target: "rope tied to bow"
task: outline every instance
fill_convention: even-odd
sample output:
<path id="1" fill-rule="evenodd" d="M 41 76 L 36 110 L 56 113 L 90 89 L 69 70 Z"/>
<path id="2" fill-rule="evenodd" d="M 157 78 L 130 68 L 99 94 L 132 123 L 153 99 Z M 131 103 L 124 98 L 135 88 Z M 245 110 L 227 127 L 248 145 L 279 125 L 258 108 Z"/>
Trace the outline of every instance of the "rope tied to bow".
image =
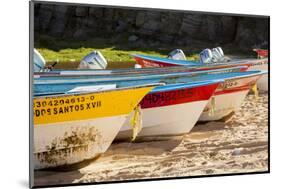
<path id="1" fill-rule="evenodd" d="M 132 128 L 132 130 L 133 132 L 131 141 L 134 141 L 141 130 L 142 128 L 142 114 L 140 105 L 137 105 L 134 109 L 133 116 L 132 116 L 130 121 Z"/>

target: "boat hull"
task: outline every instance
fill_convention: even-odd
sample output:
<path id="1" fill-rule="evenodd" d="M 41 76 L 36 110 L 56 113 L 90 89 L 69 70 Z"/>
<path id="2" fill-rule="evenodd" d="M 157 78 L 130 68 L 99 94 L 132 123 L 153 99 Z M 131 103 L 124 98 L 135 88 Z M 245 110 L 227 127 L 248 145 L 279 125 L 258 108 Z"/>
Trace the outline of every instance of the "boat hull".
<path id="1" fill-rule="evenodd" d="M 110 117 L 94 119 L 79 121 L 50 124 L 37 126 L 34 130 L 34 158 L 35 168 L 38 169 L 54 167 L 73 164 L 80 162 L 84 160 L 91 159 L 106 151 L 119 131 L 127 117 L 127 113 L 126 115 L 122 115 Z"/>
<path id="2" fill-rule="evenodd" d="M 246 60 L 248 59 L 242 60 L 238 60 L 226 63 L 207 64 L 203 64 L 199 62 L 194 61 L 176 60 L 165 58 L 156 57 L 152 57 L 140 55 L 133 55 L 133 56 L 137 63 L 138 64 L 143 68 L 150 68 L 155 67 L 153 68 L 161 67 L 165 67 L 184 66 L 189 66 L 194 68 L 197 67 L 197 70 L 207 70 L 223 68 L 229 68 L 239 66 L 244 66 L 248 67 L 253 64 L 253 60 Z"/>
<path id="3" fill-rule="evenodd" d="M 261 78 L 261 75 L 257 76 L 255 76 L 243 78 L 233 79 L 227 80 L 220 85 L 216 90 L 213 96 L 209 101 L 199 119 L 199 121 L 214 121 L 219 120 L 223 118 L 233 112 L 239 109 L 250 89 L 256 84 L 257 80 Z"/>
<path id="4" fill-rule="evenodd" d="M 268 74 L 263 75 L 259 80 L 258 79 L 257 86 L 260 91 L 268 91 Z M 249 70 L 263 70 L 268 71 L 268 61 L 264 61 L 249 67 Z"/>
<path id="5" fill-rule="evenodd" d="M 142 129 L 138 135 L 138 137 L 155 136 L 162 136 L 179 135 L 184 133 L 188 133 L 194 126 L 198 120 L 199 117 L 208 102 L 209 99 L 212 95 L 219 84 L 220 83 L 214 83 L 209 85 L 188 89 L 182 89 L 175 91 L 153 93 L 149 94 L 143 99 L 141 103 L 142 113 Z M 132 135 L 132 130 L 130 124 L 130 117 L 126 121 L 124 125 L 121 129 L 117 136 L 117 139 L 129 139 Z M 172 94 L 176 94 L 172 100 Z M 167 98 L 168 95 L 170 99 Z"/>
<path id="6" fill-rule="evenodd" d="M 219 120 L 223 118 L 231 113 L 235 111 L 240 107 L 246 96 L 249 91 L 249 89 L 245 90 L 230 93 L 215 95 L 213 97 L 215 102 L 214 113 L 211 113 L 212 103 L 212 99 L 210 100 L 202 113 L 199 119 L 199 121 L 214 121 Z"/>
<path id="7" fill-rule="evenodd" d="M 143 121 L 143 127 L 137 137 L 158 136 L 164 136 L 179 135 L 190 132 L 198 120 L 199 117 L 209 100 L 205 100 L 201 101 L 189 103 L 185 103 L 178 105 L 174 105 L 162 107 L 158 107 L 147 109 L 142 109 Z M 132 130 L 130 124 L 130 119 L 127 119 L 124 125 L 121 129 L 116 138 L 119 139 L 129 139 L 132 135 Z"/>
<path id="8" fill-rule="evenodd" d="M 80 162 L 84 160 L 91 159 L 106 151 L 116 136 L 126 119 L 128 115 L 147 93 L 155 87 L 150 85 L 143 87 L 136 87 L 91 93 L 87 93 L 72 95 L 57 95 L 50 97 L 40 97 L 34 98 L 34 109 L 33 155 L 35 164 L 33 168 L 37 169 L 48 168 L 68 165 Z"/>

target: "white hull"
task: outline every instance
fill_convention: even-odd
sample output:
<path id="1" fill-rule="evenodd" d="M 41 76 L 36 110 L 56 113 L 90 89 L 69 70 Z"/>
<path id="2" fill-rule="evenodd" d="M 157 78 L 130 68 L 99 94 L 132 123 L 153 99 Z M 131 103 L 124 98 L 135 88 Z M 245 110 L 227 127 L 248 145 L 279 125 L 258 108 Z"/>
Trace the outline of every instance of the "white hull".
<path id="1" fill-rule="evenodd" d="M 212 99 L 210 99 L 206 107 L 201 115 L 199 119 L 199 121 L 210 121 L 219 120 L 228 115 L 232 112 L 236 110 L 240 107 L 246 96 L 249 91 L 250 90 L 244 90 L 242 91 L 228 93 L 216 95 L 213 96 L 215 104 L 213 108 L 214 108 L 212 113 L 212 102 L 211 104 Z"/>
<path id="2" fill-rule="evenodd" d="M 142 129 L 138 135 L 138 137 L 147 136 L 151 136 L 162 135 L 160 136 L 169 135 L 177 135 L 190 132 L 190 131 L 194 126 L 198 120 L 198 119 L 204 108 L 208 102 L 208 99 L 203 101 L 190 102 L 186 103 L 166 106 L 142 109 L 142 123 L 143 121 Z M 127 139 L 132 137 L 132 128 L 130 125 L 130 118 L 128 118 L 118 134 L 116 138 L 119 139 Z"/>
<path id="3" fill-rule="evenodd" d="M 257 86 L 260 91 L 268 91 L 268 74 L 266 74 L 262 76 L 257 82 Z M 268 71 L 268 65 L 267 63 L 265 64 L 258 64 L 250 67 L 249 70 L 264 70 Z"/>
<path id="4" fill-rule="evenodd" d="M 50 124 L 38 125 L 34 128 L 34 155 L 35 169 L 47 168 L 76 163 L 84 160 L 91 159 L 106 151 L 114 139 L 127 118 L 127 114 L 123 115 L 79 121 L 74 121 Z"/>

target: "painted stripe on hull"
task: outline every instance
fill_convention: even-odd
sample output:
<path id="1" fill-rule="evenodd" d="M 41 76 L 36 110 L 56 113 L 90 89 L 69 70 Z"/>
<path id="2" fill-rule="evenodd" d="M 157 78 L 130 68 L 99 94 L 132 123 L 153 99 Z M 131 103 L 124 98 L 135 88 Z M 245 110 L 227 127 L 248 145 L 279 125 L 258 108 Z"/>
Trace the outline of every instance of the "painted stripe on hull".
<path id="1" fill-rule="evenodd" d="M 143 109 L 142 112 L 143 127 L 141 131 L 138 135 L 138 137 L 146 136 L 167 135 L 177 135 L 190 132 L 190 131 L 194 126 L 198 120 L 198 119 L 204 108 L 208 102 L 208 100 L 203 100 L 205 101 L 200 101 L 184 103 L 175 105 L 166 106 Z M 124 125 L 121 129 L 117 136 L 117 139 L 130 138 L 132 134 L 130 123 L 130 119 L 127 119 Z"/>
<path id="2" fill-rule="evenodd" d="M 127 118 L 127 114 L 121 115 L 112 117 L 100 118 L 88 120 L 67 122 L 61 123 L 49 124 L 42 126 L 38 126 L 34 128 L 34 155 L 35 169 L 39 169 L 59 166 L 76 163 L 85 160 L 93 158 L 100 154 L 105 152 L 108 148 L 114 139 Z"/>
<path id="3" fill-rule="evenodd" d="M 146 95 L 142 100 L 140 104 L 141 104 L 141 108 L 144 109 L 156 107 L 167 106 L 185 103 L 199 101 L 208 100 L 211 96 L 219 84 L 215 83 L 210 85 L 202 86 L 191 88 L 185 88 L 177 90 L 173 90 L 164 92 L 153 92 Z"/>
<path id="4" fill-rule="evenodd" d="M 180 65 L 170 64 L 168 63 L 155 61 L 143 59 L 138 57 L 134 57 L 137 63 L 141 65 L 141 66 L 145 68 L 158 67 L 169 67 L 174 66 L 178 66 Z"/>

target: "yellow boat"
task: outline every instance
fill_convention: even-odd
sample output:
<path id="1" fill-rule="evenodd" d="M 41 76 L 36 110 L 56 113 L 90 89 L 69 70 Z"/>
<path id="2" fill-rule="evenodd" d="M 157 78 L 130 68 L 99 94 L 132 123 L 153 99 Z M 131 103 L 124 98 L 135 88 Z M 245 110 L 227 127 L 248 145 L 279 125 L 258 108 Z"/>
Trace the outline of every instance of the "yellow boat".
<path id="1" fill-rule="evenodd" d="M 34 168 L 38 169 L 54 167 L 72 164 L 96 157 L 98 155 L 105 152 L 108 148 L 121 128 L 127 118 L 128 114 L 135 108 L 145 95 L 155 87 L 154 83 L 149 85 L 121 88 L 111 90 L 73 94 L 66 94 L 47 96 L 33 97 L 34 144 L 33 148 L 34 156 Z"/>

